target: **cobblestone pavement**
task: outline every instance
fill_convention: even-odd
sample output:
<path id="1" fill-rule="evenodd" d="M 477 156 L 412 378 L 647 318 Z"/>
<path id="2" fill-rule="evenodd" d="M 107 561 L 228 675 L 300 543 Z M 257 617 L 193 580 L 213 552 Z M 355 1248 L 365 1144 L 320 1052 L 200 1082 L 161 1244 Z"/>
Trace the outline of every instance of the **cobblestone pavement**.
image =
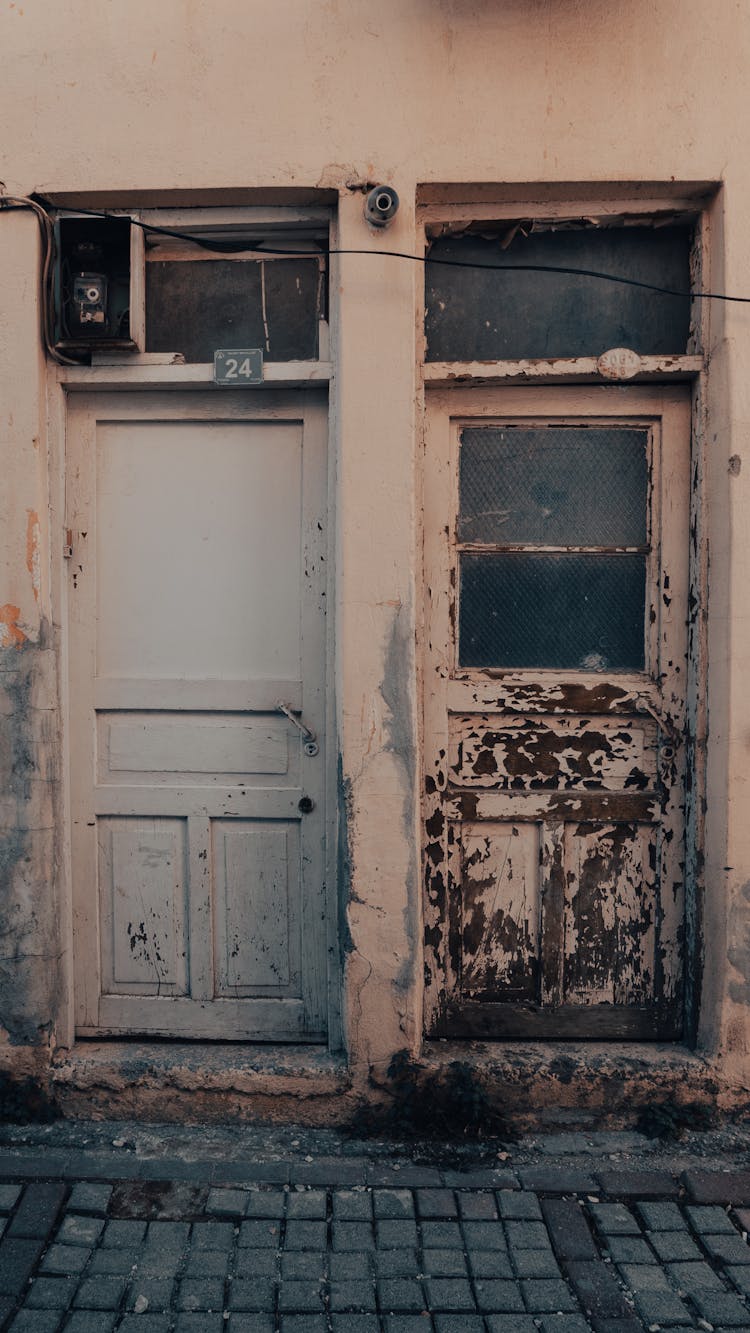
<path id="1" fill-rule="evenodd" d="M 696 1160 L 685 1168 L 611 1153 L 566 1158 L 543 1149 L 535 1159 L 465 1170 L 362 1155 L 316 1156 L 293 1150 L 264 1160 L 142 1155 L 132 1142 L 119 1154 L 45 1142 L 42 1135 L 36 1144 L 0 1146 L 0 1319 L 12 1333 L 221 1333 L 525 1333 L 636 1333 L 644 1329 L 750 1330 L 750 1172 L 743 1154 L 729 1169 Z"/>

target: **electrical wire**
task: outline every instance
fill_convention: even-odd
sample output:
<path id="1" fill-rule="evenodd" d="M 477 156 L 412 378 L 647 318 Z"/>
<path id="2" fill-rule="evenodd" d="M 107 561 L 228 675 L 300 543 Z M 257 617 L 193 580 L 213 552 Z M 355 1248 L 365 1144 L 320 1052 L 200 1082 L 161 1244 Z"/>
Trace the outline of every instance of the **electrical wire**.
<path id="1" fill-rule="evenodd" d="M 53 279 L 52 263 L 54 255 L 54 230 L 52 221 L 44 207 L 31 198 L 0 195 L 0 210 L 14 211 L 19 210 L 33 211 L 39 224 L 41 239 L 41 257 L 40 280 L 41 297 L 40 308 L 40 329 L 42 342 L 47 354 L 58 364 L 71 366 L 80 365 L 80 361 L 67 357 L 54 346 L 53 301 L 52 283 Z"/>
<path id="2" fill-rule="evenodd" d="M 436 257 L 392 250 L 376 250 L 361 248 L 339 248 L 321 247 L 319 253 L 326 256 L 381 256 L 407 260 L 426 265 L 494 272 L 534 272 L 583 277 L 638 288 L 662 295 L 684 299 L 699 299 L 750 304 L 750 296 L 739 296 L 708 291 L 675 289 L 599 270 L 540 264 L 497 264 Z M 251 251 L 275 257 L 310 258 L 311 251 L 271 248 L 261 243 L 253 244 L 207 240 L 194 234 L 152 224 L 131 217 L 129 221 L 144 231 L 191 242 L 206 250 L 219 254 Z M 102 211 L 79 208 L 73 210 L 56 210 L 114 221 L 119 216 Z M 45 199 L 44 204 L 49 208 L 55 207 Z"/>

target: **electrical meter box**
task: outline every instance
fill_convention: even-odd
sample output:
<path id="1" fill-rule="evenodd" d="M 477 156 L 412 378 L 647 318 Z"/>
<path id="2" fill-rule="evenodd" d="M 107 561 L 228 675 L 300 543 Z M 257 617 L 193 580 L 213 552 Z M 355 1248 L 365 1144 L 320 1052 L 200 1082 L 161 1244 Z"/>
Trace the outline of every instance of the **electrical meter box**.
<path id="1" fill-rule="evenodd" d="M 98 218 L 71 216 L 59 218 L 55 226 L 56 250 L 55 286 L 55 342 L 60 350 L 136 350 L 143 347 L 142 324 L 142 299 L 136 298 L 142 291 L 143 242 L 141 230 L 133 225 L 129 217 Z"/>

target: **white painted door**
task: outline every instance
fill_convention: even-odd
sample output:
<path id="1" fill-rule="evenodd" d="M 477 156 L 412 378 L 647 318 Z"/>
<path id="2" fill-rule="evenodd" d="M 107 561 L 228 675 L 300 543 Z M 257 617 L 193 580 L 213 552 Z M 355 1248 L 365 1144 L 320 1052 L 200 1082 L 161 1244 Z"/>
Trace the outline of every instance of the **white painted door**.
<path id="1" fill-rule="evenodd" d="M 583 386 L 460 390 L 429 395 L 425 464 L 426 582 L 425 825 L 427 1025 L 432 1035 L 473 1038 L 678 1039 L 682 1023 L 684 908 L 685 695 L 687 662 L 690 400 L 680 389 Z"/>
<path id="2" fill-rule="evenodd" d="M 326 572 L 326 408 L 318 397 L 217 392 L 86 395 L 71 400 L 67 437 L 67 525 L 72 534 L 69 582 L 71 797 L 77 1030 L 81 1035 L 126 1033 L 233 1040 L 321 1040 L 325 1037 L 326 931 L 324 868 Z M 308 744 L 294 719 L 315 735 Z"/>

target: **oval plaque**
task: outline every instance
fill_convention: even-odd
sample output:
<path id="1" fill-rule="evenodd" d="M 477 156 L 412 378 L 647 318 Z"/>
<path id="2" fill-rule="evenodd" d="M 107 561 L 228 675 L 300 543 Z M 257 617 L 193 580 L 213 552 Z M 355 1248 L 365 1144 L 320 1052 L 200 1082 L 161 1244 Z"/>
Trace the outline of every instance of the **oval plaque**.
<path id="1" fill-rule="evenodd" d="M 605 378 L 617 380 L 624 380 L 632 378 L 639 373 L 641 366 L 641 357 L 631 349 L 618 347 L 607 350 L 598 358 L 597 365 L 600 374 Z"/>

